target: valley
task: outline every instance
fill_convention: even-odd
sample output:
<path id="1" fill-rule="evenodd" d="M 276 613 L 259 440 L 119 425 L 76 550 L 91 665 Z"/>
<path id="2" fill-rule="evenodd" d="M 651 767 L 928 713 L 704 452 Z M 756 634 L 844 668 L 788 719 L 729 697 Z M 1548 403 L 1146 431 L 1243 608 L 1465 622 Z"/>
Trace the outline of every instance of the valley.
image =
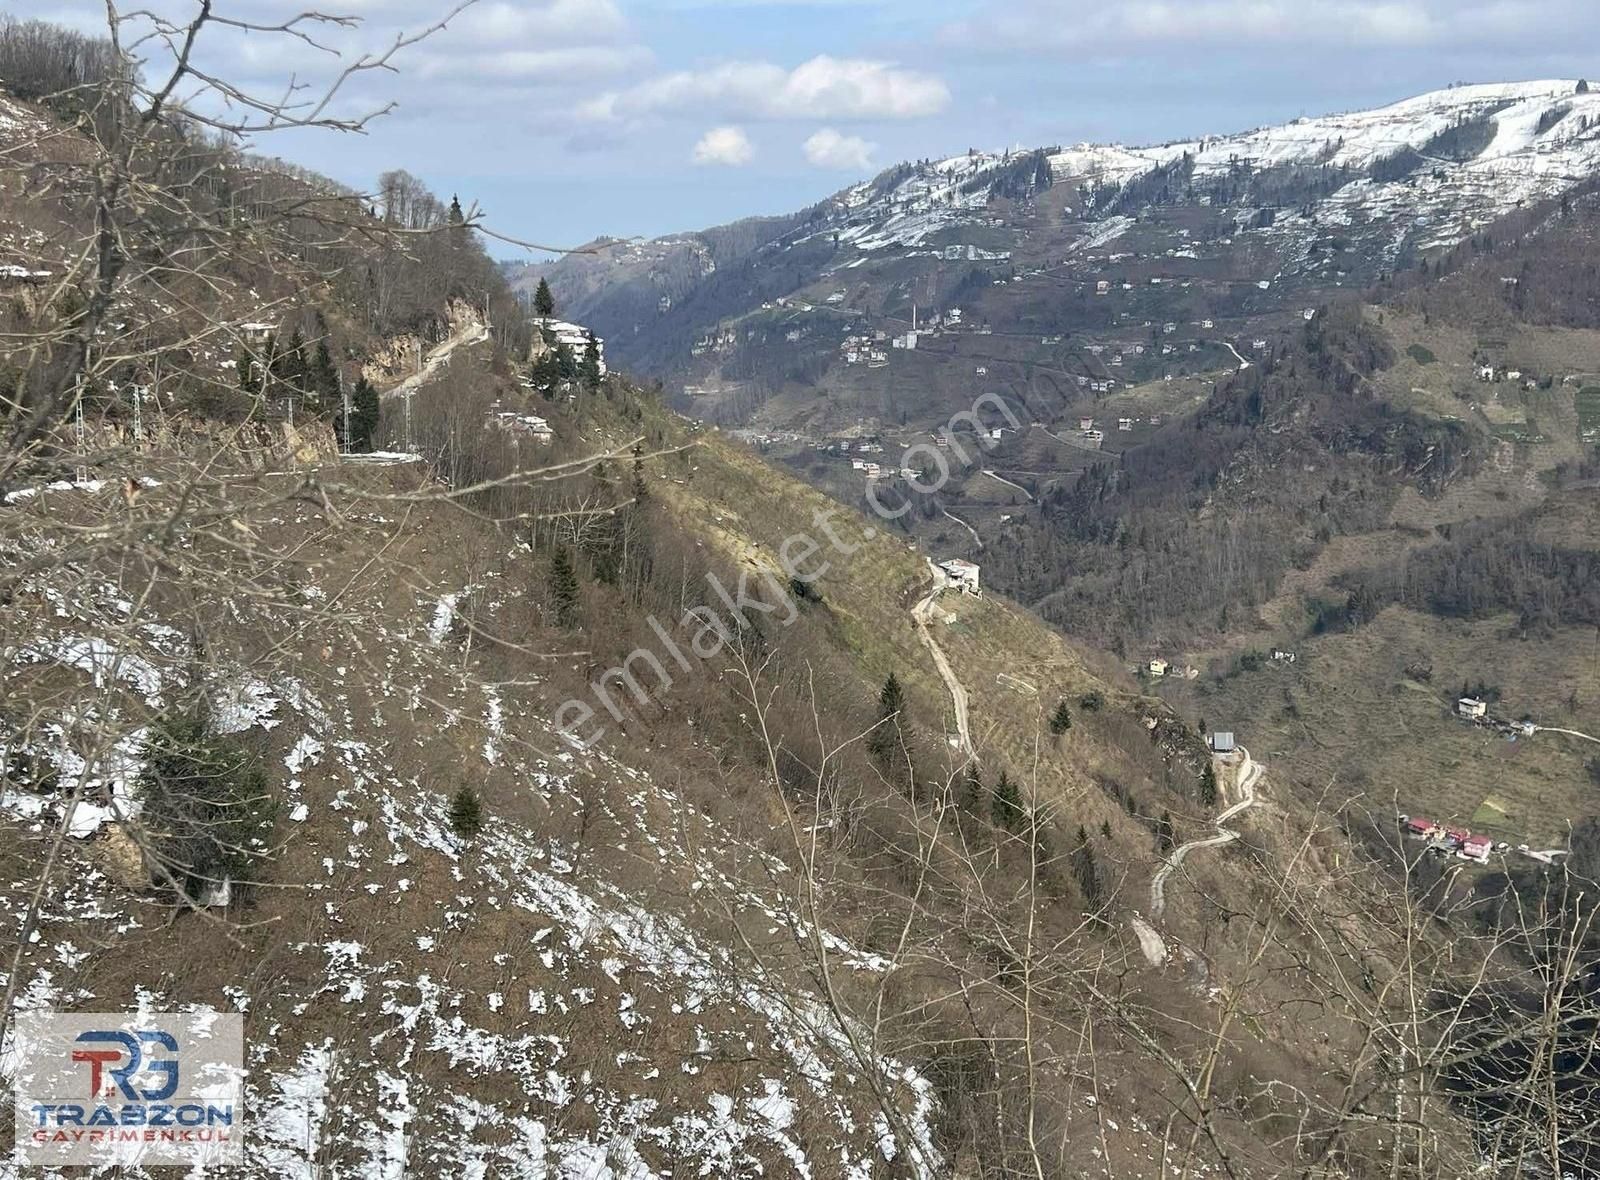
<path id="1" fill-rule="evenodd" d="M 1600 279 L 1600 99 L 1575 80 L 1455 86 L 1385 107 L 1146 147 L 1061 145 L 904 162 L 798 213 L 511 264 L 474 203 L 390 170 L 366 193 L 265 155 L 244 133 L 170 97 L 209 82 L 183 52 L 153 84 L 117 46 L 62 27 L 0 23 L 0 388 L 0 1055 L 18 1153 L 0 1171 L 151 1176 L 154 1139 L 77 1136 L 136 1102 L 97 1080 L 145 1057 L 183 1078 L 164 1021 L 239 1022 L 240 1056 L 204 1079 L 230 1130 L 187 1165 L 256 1177 L 822 1177 L 936 1180 L 1591 1175 L 1596 1168 L 1594 881 L 1600 873 Z M 56 1013 L 95 1014 L 140 1036 L 88 1057 L 38 1031 Z M 280 129 L 361 131 L 326 108 L 256 100 Z M 34 1102 L 47 1057 L 94 1068 L 87 1090 Z"/>

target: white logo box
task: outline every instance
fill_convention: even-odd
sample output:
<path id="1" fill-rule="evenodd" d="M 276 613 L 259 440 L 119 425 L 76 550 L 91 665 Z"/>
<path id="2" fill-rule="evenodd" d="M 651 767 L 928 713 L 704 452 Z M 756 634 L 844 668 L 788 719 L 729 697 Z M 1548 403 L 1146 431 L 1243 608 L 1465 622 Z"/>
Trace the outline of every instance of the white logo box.
<path id="1" fill-rule="evenodd" d="M 18 1014 L 8 1055 L 12 1069 L 15 1106 L 15 1163 L 30 1165 L 77 1164 L 113 1165 L 236 1165 L 243 1162 L 243 1017 L 213 1012 L 158 1013 L 98 1013 L 37 1011 Z"/>

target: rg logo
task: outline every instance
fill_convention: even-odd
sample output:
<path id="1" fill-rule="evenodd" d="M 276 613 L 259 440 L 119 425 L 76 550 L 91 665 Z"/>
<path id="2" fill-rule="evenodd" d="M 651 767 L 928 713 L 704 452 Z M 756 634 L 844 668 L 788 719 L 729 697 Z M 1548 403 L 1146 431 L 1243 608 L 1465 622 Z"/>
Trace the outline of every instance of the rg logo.
<path id="1" fill-rule="evenodd" d="M 71 1061 L 88 1063 L 90 1067 L 90 1093 L 93 1098 L 115 1098 L 119 1089 L 126 1101 L 160 1101 L 171 1097 L 178 1089 L 179 1069 L 177 1059 L 145 1061 L 144 1044 L 154 1044 L 174 1054 L 178 1052 L 178 1043 L 170 1033 L 158 1030 L 140 1030 L 136 1033 L 111 1030 L 93 1030 L 81 1033 L 74 1039 L 79 1043 L 111 1043 L 121 1047 L 102 1049 L 73 1049 Z M 135 1088 L 133 1080 L 141 1068 L 166 1080 L 147 1088 Z M 119 1066 L 113 1065 L 125 1055 L 128 1062 Z"/>

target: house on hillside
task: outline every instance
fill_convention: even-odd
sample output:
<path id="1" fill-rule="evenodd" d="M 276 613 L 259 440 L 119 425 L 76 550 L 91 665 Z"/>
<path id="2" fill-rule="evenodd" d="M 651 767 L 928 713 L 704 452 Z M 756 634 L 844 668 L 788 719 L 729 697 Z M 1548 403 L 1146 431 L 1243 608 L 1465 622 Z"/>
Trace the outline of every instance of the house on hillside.
<path id="1" fill-rule="evenodd" d="M 1457 855 L 1462 858 L 1480 863 L 1486 863 L 1493 848 L 1493 842 L 1490 837 L 1474 834 L 1469 836 L 1462 842 Z"/>
<path id="2" fill-rule="evenodd" d="M 1412 836 L 1425 839 L 1431 838 L 1438 833 L 1439 829 L 1438 825 L 1430 819 L 1420 816 L 1404 817 L 1404 829 L 1406 833 Z"/>
<path id="3" fill-rule="evenodd" d="M 607 372 L 604 341 L 580 325 L 551 318 L 538 318 L 534 322 L 541 331 L 541 339 L 553 347 L 565 344 L 581 362 L 590 339 L 594 341 L 598 353 L 599 371 L 603 375 Z M 712 347 L 731 342 L 731 336 L 714 341 L 708 336 L 700 341 L 697 346 L 702 352 Z M 535 340 L 534 355 L 539 355 L 539 340 Z"/>
<path id="4" fill-rule="evenodd" d="M 1166 676 L 1170 666 L 1168 661 L 1160 658 L 1152 658 L 1149 662 L 1147 666 L 1149 674 L 1154 677 L 1162 677 Z"/>
<path id="5" fill-rule="evenodd" d="M 1470 696 L 1461 698 L 1457 701 L 1457 711 L 1460 716 L 1471 719 L 1485 718 L 1487 711 L 1487 704 L 1482 700 Z"/>
<path id="6" fill-rule="evenodd" d="M 938 564 L 939 568 L 949 581 L 950 585 L 964 593 L 974 595 L 981 595 L 980 578 L 980 567 L 975 563 L 961 559 L 949 559 Z"/>
<path id="7" fill-rule="evenodd" d="M 1212 752 L 1219 754 L 1234 754 L 1237 748 L 1234 733 L 1230 731 L 1220 731 L 1210 734 L 1209 745 Z"/>

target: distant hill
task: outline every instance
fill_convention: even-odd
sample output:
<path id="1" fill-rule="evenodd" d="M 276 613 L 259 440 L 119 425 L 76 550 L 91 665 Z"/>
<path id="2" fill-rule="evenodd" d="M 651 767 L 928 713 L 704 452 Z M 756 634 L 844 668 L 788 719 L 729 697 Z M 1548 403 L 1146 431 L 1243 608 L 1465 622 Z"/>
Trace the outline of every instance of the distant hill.
<path id="1" fill-rule="evenodd" d="M 607 337 L 618 365 L 664 381 L 679 408 L 714 421 L 804 427 L 818 411 L 832 425 L 920 416 L 921 404 L 897 395 L 900 355 L 872 372 L 846 365 L 844 343 L 852 334 L 900 334 L 955 306 L 964 311 L 962 333 L 1045 338 L 1097 329 L 1138 335 L 1147 322 L 1212 323 L 1207 336 L 1245 342 L 1284 326 L 1287 316 L 1335 291 L 1360 288 L 1455 245 L 1510 212 L 1582 186 L 1600 171 L 1600 95 L 1580 91 L 1576 79 L 1452 87 L 1375 109 L 1154 146 L 1084 145 L 905 162 L 799 213 L 644 242 L 614 243 L 543 266 L 511 269 L 518 285 L 549 277 L 566 311 Z M 934 414 L 952 378 L 912 369 Z M 1184 359 L 1113 375 L 1119 384 L 1158 371 L 1196 369 Z M 984 366 L 984 349 L 962 336 L 949 349 Z M 1026 360 L 999 355 L 1003 373 Z"/>

